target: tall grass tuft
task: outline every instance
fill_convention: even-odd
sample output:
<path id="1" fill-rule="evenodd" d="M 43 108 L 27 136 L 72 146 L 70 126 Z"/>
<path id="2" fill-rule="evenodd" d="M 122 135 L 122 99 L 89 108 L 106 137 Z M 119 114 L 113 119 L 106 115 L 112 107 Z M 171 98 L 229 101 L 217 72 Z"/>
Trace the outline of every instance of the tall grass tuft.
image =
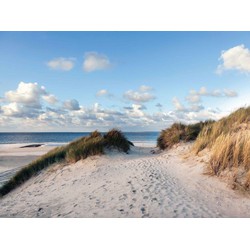
<path id="1" fill-rule="evenodd" d="M 100 136 L 93 137 L 89 136 L 91 137 L 87 137 L 76 142 L 74 142 L 73 146 L 70 146 L 67 151 L 66 156 L 67 163 L 68 162 L 76 162 L 80 160 L 85 159 L 90 156 L 96 155 L 100 155 L 104 153 L 103 144 L 103 138 Z"/>
<path id="2" fill-rule="evenodd" d="M 121 131 L 116 129 L 112 129 L 104 135 L 104 146 L 108 148 L 115 148 L 126 153 L 129 151 L 131 145 L 134 145 L 129 141 L 127 139 Z"/>
<path id="3" fill-rule="evenodd" d="M 19 186 L 33 176 L 37 174 L 42 170 L 46 168 L 55 163 L 62 162 L 66 162 L 70 163 L 80 161 L 78 160 L 84 159 L 90 156 L 104 154 L 104 148 L 113 149 L 117 149 L 126 153 L 130 150 L 132 143 L 128 141 L 121 131 L 114 129 L 103 135 L 97 131 L 92 132 L 89 136 L 78 139 L 70 143 L 69 145 L 61 147 L 57 147 L 26 166 L 19 171 L 6 183 L 0 188 L 0 196 L 4 196 L 12 190 Z"/>
<path id="4" fill-rule="evenodd" d="M 160 135 L 157 139 L 157 146 L 161 149 L 163 150 L 171 148 L 174 145 L 182 141 L 186 142 L 195 140 L 204 126 L 208 124 L 213 123 L 213 121 L 207 121 L 205 122 L 201 122 L 194 124 L 189 125 L 185 125 L 181 123 L 175 123 L 169 128 L 161 131 Z"/>
<path id="5" fill-rule="evenodd" d="M 194 144 L 193 149 L 196 154 L 206 148 L 210 150 L 211 154 L 209 165 L 212 174 L 219 176 L 228 176 L 238 188 L 250 189 L 250 107 L 247 108 L 241 108 L 224 118 L 212 124 L 208 124 L 203 128 Z"/>
<path id="6" fill-rule="evenodd" d="M 243 128 L 244 130 L 244 125 L 248 127 L 249 126 L 250 118 L 250 107 L 246 108 L 241 108 L 231 114 L 227 117 L 223 118 L 220 120 L 214 123 L 210 123 L 206 124 L 200 133 L 195 142 L 193 149 L 196 154 L 206 148 L 211 148 L 215 142 L 215 141 L 219 136 L 223 134 L 226 135 L 232 132 L 233 131 L 237 132 Z"/>

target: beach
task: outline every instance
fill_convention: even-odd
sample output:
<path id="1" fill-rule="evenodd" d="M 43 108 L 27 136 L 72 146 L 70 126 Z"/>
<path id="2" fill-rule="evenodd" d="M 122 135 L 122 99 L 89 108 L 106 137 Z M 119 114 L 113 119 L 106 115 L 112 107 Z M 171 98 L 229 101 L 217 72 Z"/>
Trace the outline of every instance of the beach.
<path id="1" fill-rule="evenodd" d="M 29 144 L 22 143 L 18 143 L 20 144 L 1 144 L 0 147 L 0 186 L 7 180 L 11 178 L 19 169 L 28 164 L 39 157 L 55 147 L 56 146 L 51 146 L 42 144 L 38 144 L 40 145 L 33 143 Z M 37 147 L 33 147 L 34 144 Z"/>
<path id="2" fill-rule="evenodd" d="M 107 151 L 105 155 L 99 156 L 92 156 L 72 164 L 65 165 L 55 164 L 44 170 L 36 176 L 32 178 L 19 187 L 0 199 L 0 217 L 44 217 L 103 218 L 171 218 L 238 217 L 250 217 L 250 199 L 245 195 L 231 189 L 230 186 L 217 177 L 213 177 L 205 174 L 206 155 L 202 157 L 193 156 L 189 154 L 192 143 L 179 144 L 168 151 L 160 151 L 152 146 L 145 147 L 139 146 L 131 147 L 131 151 L 127 154 L 115 151 Z M 25 153 L 12 156 L 23 157 L 27 160 L 45 152 L 47 148 L 39 147 L 37 148 L 25 148 Z M 1 157 L 8 155 L 8 150 L 1 152 Z M 21 150 L 20 149 L 11 149 L 12 153 Z"/>

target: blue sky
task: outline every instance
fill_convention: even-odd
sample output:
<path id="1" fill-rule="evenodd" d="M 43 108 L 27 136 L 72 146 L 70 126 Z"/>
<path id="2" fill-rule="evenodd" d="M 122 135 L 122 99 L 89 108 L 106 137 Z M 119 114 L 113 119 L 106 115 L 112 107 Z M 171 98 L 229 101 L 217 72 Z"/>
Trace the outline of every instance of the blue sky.
<path id="1" fill-rule="evenodd" d="M 244 32 L 0 32 L 0 131 L 90 131 L 96 129 L 105 131 L 115 126 L 126 131 L 157 131 L 169 126 L 173 122 L 178 121 L 189 123 L 207 119 L 218 119 L 239 107 L 249 104 L 250 82 L 250 32 Z"/>

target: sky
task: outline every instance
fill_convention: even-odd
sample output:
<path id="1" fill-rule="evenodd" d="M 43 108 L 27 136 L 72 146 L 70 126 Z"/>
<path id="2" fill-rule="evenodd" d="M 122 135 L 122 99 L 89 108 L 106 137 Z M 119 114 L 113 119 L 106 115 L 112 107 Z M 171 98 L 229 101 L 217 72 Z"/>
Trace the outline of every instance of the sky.
<path id="1" fill-rule="evenodd" d="M 240 107 L 249 105 L 250 81 L 250 32 L 74 32 L 70 32 L 0 32 L 0 132 L 7 132 L 72 131 L 77 132 L 92 131 L 96 129 L 106 131 L 114 127 L 127 131 L 158 131 L 170 126 L 174 122 L 192 123 L 209 119 L 217 120 Z"/>

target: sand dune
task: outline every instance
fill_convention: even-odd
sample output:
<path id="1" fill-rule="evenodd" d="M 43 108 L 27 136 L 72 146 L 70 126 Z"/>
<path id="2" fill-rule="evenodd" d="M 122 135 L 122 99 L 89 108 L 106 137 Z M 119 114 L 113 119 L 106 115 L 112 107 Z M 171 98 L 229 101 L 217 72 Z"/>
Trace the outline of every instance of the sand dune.
<path id="1" fill-rule="evenodd" d="M 231 189 L 223 182 L 217 178 L 204 175 L 204 164 L 199 157 L 183 157 L 191 145 L 185 144 L 166 152 L 151 155 L 152 148 L 134 147 L 129 154 L 110 152 L 104 156 L 91 157 L 71 165 L 62 166 L 56 165 L 44 171 L 21 186 L 0 200 L 0 217 L 128 217 L 228 217 L 250 217 L 250 199 Z"/>
<path id="2" fill-rule="evenodd" d="M 46 153 L 53 148 L 55 147 L 53 146 L 46 146 L 36 147 L 35 149 L 31 147 L 24 147 L 28 145 L 26 144 L 4 144 L 0 145 L 0 186 L 7 180 L 11 178 L 19 169 L 28 164 L 32 161 L 36 159 L 41 155 L 45 154 Z"/>

